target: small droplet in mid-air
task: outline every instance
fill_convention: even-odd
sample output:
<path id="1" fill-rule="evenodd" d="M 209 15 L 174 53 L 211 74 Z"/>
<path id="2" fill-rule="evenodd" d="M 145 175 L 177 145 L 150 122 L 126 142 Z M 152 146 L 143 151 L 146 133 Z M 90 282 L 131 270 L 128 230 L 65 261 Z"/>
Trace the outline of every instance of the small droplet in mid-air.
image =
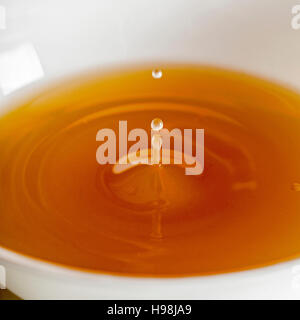
<path id="1" fill-rule="evenodd" d="M 295 191 L 300 191 L 300 183 L 293 183 L 292 186 L 292 190 Z"/>
<path id="2" fill-rule="evenodd" d="M 155 79 L 159 79 L 161 78 L 163 74 L 161 70 L 157 69 L 154 69 L 152 72 L 152 77 Z"/>
<path id="3" fill-rule="evenodd" d="M 157 131 L 161 130 L 163 127 L 163 122 L 160 118 L 156 118 L 152 120 L 151 125 L 152 130 Z"/>

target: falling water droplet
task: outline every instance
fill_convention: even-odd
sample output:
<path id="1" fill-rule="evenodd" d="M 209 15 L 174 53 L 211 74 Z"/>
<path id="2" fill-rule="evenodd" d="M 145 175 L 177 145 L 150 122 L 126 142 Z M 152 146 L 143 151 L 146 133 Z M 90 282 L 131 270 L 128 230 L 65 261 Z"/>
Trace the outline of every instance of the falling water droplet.
<path id="1" fill-rule="evenodd" d="M 157 69 L 154 69 L 152 72 L 152 77 L 155 79 L 159 79 L 161 78 L 163 74 L 161 70 Z"/>
<path id="2" fill-rule="evenodd" d="M 292 190 L 294 191 L 298 191 L 299 193 L 300 189 L 300 183 L 293 183 L 292 186 Z"/>

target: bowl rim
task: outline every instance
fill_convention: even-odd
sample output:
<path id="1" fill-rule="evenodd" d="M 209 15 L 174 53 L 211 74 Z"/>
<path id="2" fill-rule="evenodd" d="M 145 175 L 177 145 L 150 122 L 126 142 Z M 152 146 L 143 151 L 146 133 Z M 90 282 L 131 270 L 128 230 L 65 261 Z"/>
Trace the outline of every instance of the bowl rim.
<path id="1" fill-rule="evenodd" d="M 118 281 L 139 283 L 156 282 L 166 283 L 198 281 L 209 282 L 213 282 L 220 281 L 220 279 L 230 281 L 236 278 L 252 278 L 269 276 L 272 274 L 284 271 L 288 270 L 288 272 L 292 274 L 294 268 L 296 267 L 300 269 L 300 257 L 292 257 L 288 260 L 284 260 L 276 262 L 272 262 L 268 265 L 263 265 L 253 266 L 243 269 L 239 269 L 226 272 L 198 275 L 173 275 L 164 277 L 147 275 L 140 275 L 112 272 L 83 268 L 56 263 L 14 251 L 0 246 L 0 264 L 4 262 L 18 267 L 27 269 L 29 271 L 36 273 L 36 272 L 56 277 L 81 278 L 93 280 L 114 279 Z"/>

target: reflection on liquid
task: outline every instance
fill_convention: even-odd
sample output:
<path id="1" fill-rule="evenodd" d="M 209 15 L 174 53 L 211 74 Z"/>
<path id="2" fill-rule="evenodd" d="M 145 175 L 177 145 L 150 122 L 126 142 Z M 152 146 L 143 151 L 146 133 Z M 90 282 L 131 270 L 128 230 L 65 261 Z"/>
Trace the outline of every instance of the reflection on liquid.
<path id="1" fill-rule="evenodd" d="M 35 49 L 31 43 L 27 43 L 21 45 L 14 49 L 2 52 L 0 52 L 0 87 L 2 91 L 3 95 L 7 95 L 22 87 L 23 87 L 43 77 L 44 76 L 44 72 L 42 67 L 37 53 Z"/>

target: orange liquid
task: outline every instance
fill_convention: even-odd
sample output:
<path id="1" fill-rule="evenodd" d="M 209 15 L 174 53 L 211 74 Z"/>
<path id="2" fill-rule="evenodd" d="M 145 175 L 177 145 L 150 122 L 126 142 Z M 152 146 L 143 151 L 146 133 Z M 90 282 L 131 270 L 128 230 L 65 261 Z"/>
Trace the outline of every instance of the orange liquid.
<path id="1" fill-rule="evenodd" d="M 153 79 L 150 69 L 101 75 L 93 74 L 70 80 L 42 92 L 0 119 L 0 245 L 21 253 L 59 264 L 101 272 L 126 275 L 164 277 L 214 274 L 263 266 L 300 256 L 300 98 L 297 94 L 274 84 L 242 74 L 210 68 L 190 67 L 171 67 L 163 70 L 163 78 Z M 97 131 L 103 128 L 111 128 L 117 133 L 119 120 L 128 120 L 128 130 L 142 128 L 150 132 L 150 122 L 157 117 L 161 118 L 168 129 L 178 128 L 205 129 L 205 170 L 200 176 L 186 176 L 182 166 L 174 165 L 151 166 L 141 165 L 116 176 L 112 171 L 112 165 L 99 165 L 96 160 L 96 151 L 100 144 L 96 139 Z"/>

